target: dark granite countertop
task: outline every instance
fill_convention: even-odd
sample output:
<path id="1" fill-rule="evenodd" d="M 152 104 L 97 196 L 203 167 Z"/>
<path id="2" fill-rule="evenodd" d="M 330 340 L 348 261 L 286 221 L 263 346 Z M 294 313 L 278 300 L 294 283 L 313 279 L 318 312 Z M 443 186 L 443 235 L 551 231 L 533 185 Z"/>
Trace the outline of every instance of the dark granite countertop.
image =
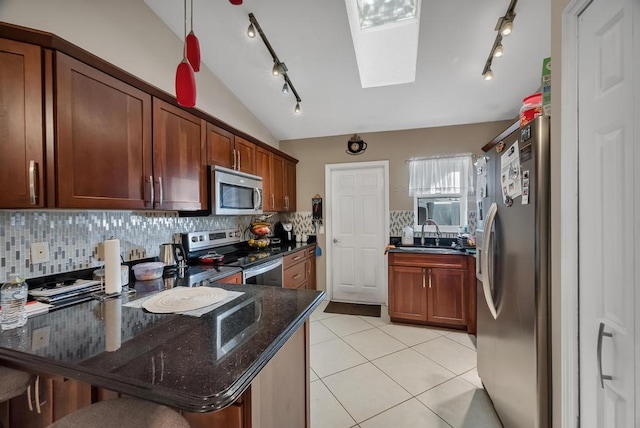
<path id="1" fill-rule="evenodd" d="M 311 242 L 301 243 L 292 242 L 280 244 L 276 246 L 269 246 L 262 249 L 255 249 L 236 263 L 226 264 L 226 266 L 242 265 L 243 268 L 247 268 L 257 264 L 266 262 L 286 255 L 296 251 L 311 247 L 316 245 L 315 240 Z"/>
<path id="2" fill-rule="evenodd" d="M 123 306 L 127 302 L 155 293 L 136 286 L 137 294 L 102 302 L 91 300 L 31 318 L 23 328 L 0 332 L 0 360 L 29 370 L 63 376 L 192 412 L 205 412 L 224 408 L 238 398 L 260 371 L 310 315 L 326 295 L 320 291 L 283 289 L 278 287 L 224 284 L 209 284 L 231 291 L 242 291 L 243 295 L 200 317 L 172 314 L 154 314 L 141 309 Z"/>

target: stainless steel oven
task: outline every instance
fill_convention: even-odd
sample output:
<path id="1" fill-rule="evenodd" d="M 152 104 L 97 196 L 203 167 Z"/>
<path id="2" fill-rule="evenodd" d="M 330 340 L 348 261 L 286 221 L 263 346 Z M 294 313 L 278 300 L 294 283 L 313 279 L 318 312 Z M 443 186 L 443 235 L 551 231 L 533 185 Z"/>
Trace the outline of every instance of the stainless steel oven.
<path id="1" fill-rule="evenodd" d="M 217 215 L 251 215 L 262 214 L 262 178 L 257 176 L 240 172 L 226 168 L 216 166 L 211 169 L 211 187 L 212 193 L 211 197 L 213 213 Z"/>
<path id="2" fill-rule="evenodd" d="M 278 257 L 277 259 L 257 264 L 247 268 L 243 269 L 243 284 L 247 284 L 268 285 L 281 287 L 283 283 L 283 257 Z"/>

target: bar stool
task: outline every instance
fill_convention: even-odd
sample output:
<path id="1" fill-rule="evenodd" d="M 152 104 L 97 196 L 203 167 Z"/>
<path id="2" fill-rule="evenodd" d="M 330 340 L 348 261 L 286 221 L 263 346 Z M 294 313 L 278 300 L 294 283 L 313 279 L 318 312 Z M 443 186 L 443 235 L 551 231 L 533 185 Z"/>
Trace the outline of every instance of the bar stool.
<path id="1" fill-rule="evenodd" d="M 166 406 L 134 398 L 115 398 L 96 403 L 78 410 L 53 423 L 49 428 L 109 428 L 190 428 L 189 423 L 177 412 Z"/>
<path id="2" fill-rule="evenodd" d="M 31 379 L 31 375 L 25 372 L 1 366 L 0 367 L 0 403 L 3 403 L 22 394 L 26 391 Z M 4 415 L 0 414 L 0 428 L 4 427 L 3 423 Z"/>
<path id="3" fill-rule="evenodd" d="M 31 378 L 30 374 L 17 370 L 1 366 L 0 367 L 0 402 L 6 401 L 22 394 L 26 391 Z"/>

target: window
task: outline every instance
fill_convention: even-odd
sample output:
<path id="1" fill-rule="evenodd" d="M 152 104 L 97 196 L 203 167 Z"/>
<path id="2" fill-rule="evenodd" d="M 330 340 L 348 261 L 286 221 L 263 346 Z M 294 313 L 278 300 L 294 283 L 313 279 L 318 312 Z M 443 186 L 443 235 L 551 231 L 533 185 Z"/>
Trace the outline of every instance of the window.
<path id="1" fill-rule="evenodd" d="M 410 160 L 410 173 L 409 194 L 414 197 L 414 210 L 415 226 L 422 226 L 428 219 L 433 219 L 445 232 L 456 232 L 460 226 L 466 225 L 468 198 L 469 193 L 473 191 L 473 169 L 470 155 L 445 157 L 415 160 Z M 428 227 L 424 230 L 430 230 L 435 227 Z"/>

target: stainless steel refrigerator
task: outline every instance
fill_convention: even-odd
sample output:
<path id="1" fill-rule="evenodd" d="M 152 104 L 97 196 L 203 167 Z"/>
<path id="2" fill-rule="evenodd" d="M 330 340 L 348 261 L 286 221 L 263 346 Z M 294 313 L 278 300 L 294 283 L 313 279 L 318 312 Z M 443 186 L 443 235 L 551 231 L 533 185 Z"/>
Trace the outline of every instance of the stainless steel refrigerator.
<path id="1" fill-rule="evenodd" d="M 550 426 L 551 391 L 550 386 L 550 239 L 550 203 L 549 116 L 541 116 L 517 130 L 478 159 L 477 168 L 477 264 L 477 343 L 478 373 L 505 428 L 545 428 Z"/>

